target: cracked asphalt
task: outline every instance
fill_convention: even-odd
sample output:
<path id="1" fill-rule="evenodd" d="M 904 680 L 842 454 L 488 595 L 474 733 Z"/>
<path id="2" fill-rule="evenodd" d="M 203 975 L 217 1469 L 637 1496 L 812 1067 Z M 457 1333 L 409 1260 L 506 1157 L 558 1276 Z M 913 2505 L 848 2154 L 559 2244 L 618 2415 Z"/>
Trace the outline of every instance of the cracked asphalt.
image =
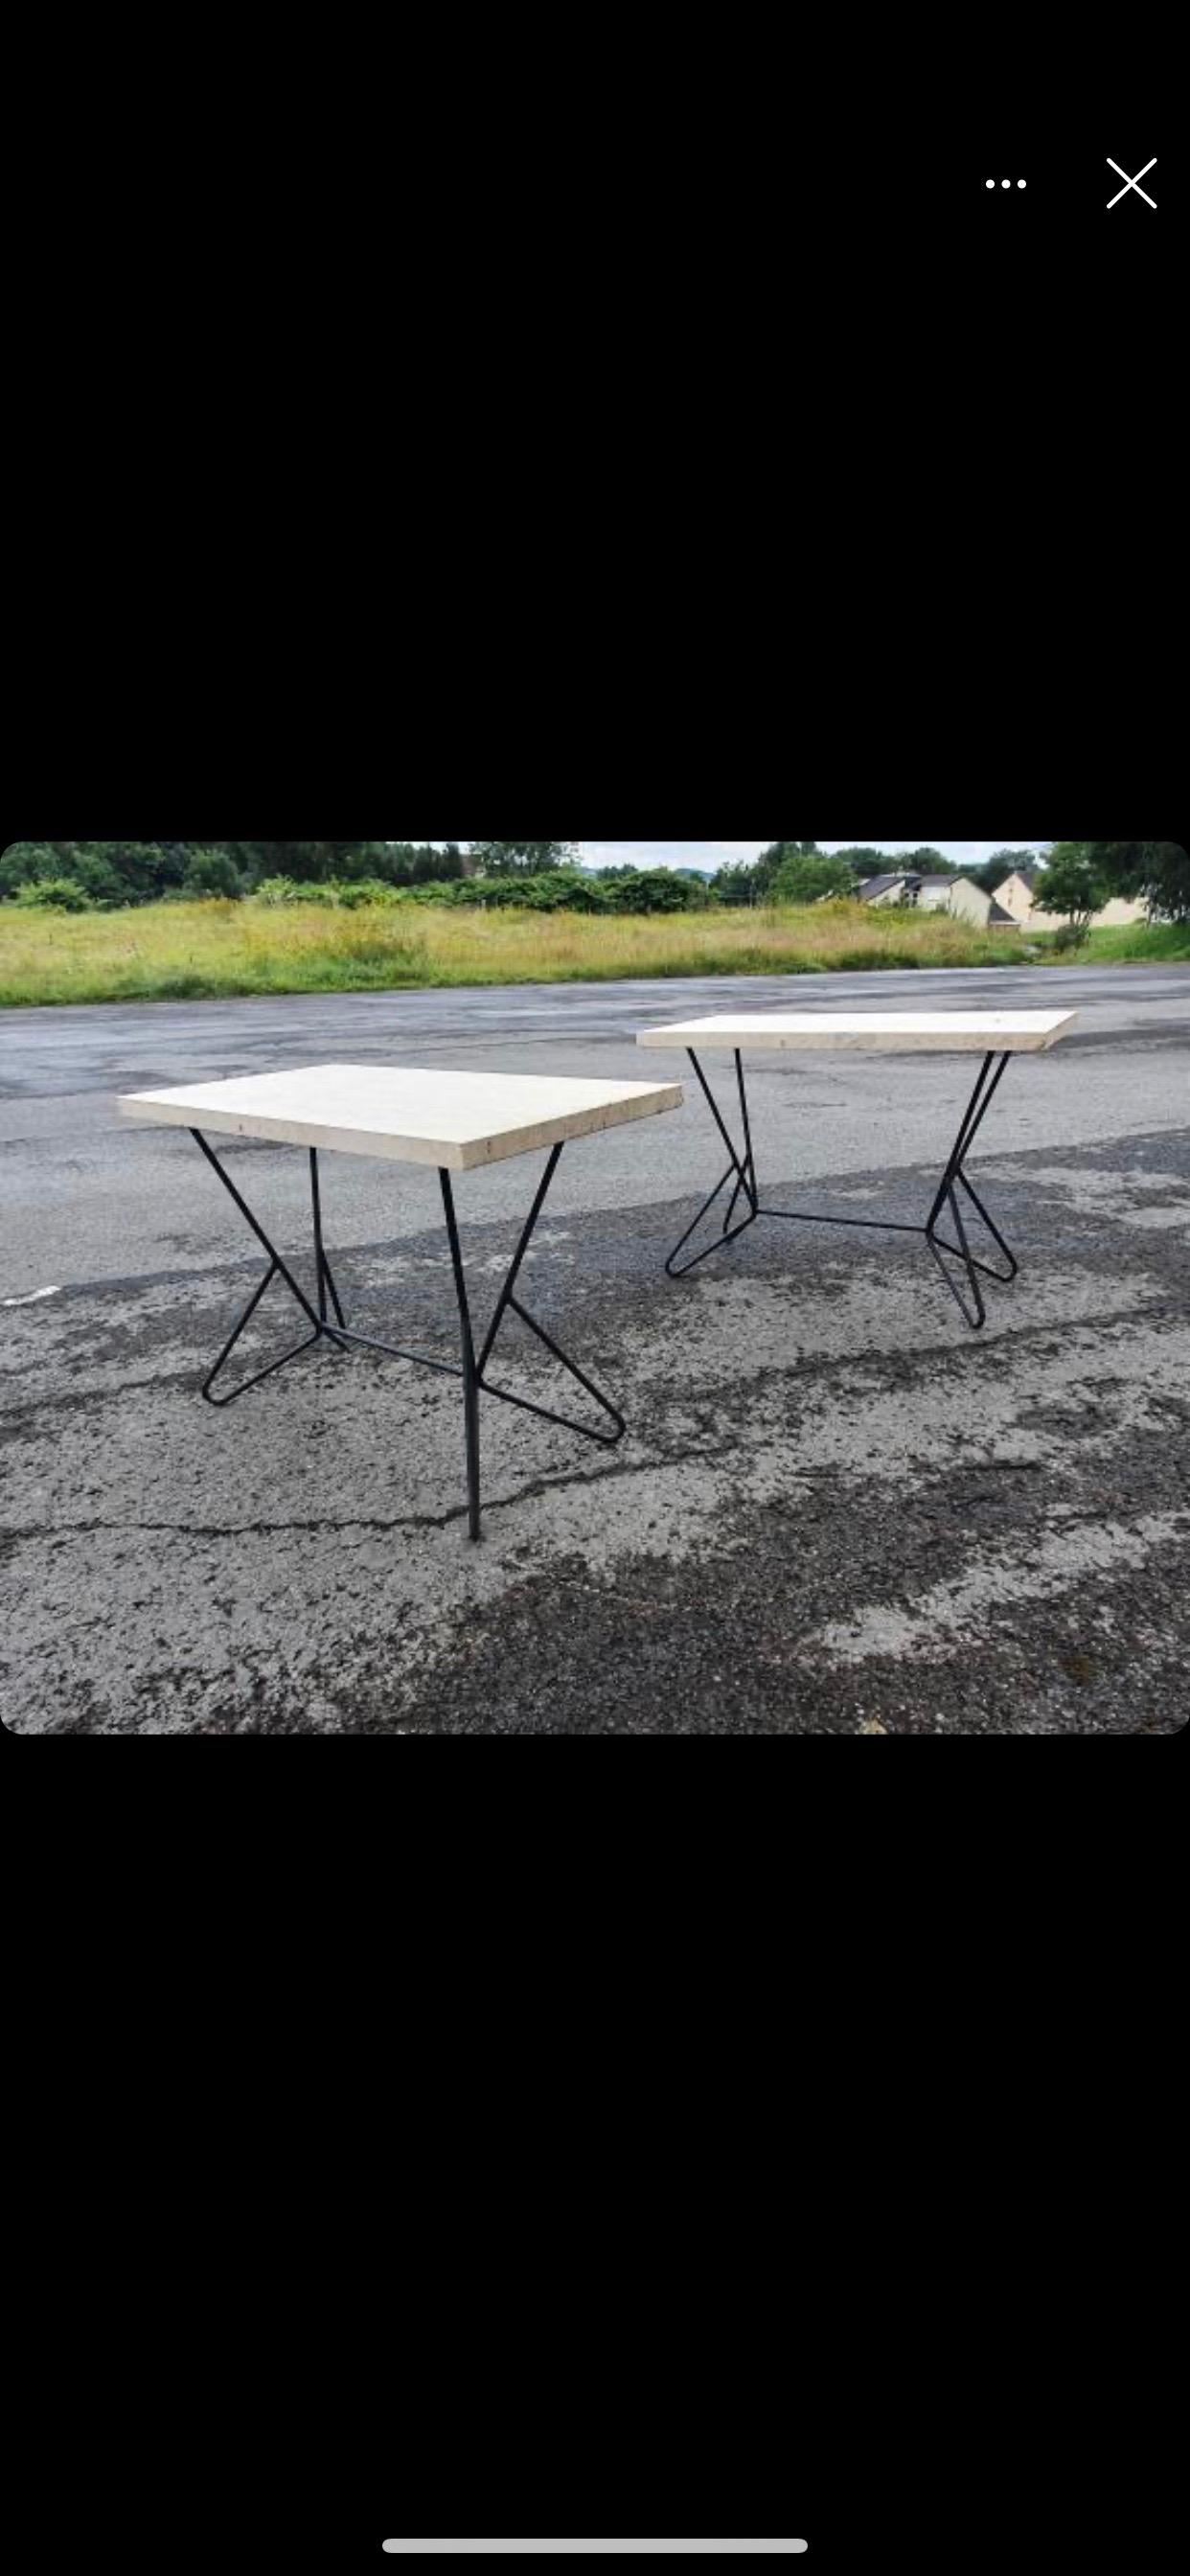
<path id="1" fill-rule="evenodd" d="M 0 1014 L 0 1691 L 11 1733 L 1172 1734 L 1185 1724 L 1190 1637 L 1190 969 L 1053 970 L 344 996 Z M 1022 1263 L 1013 1288 L 988 1287 L 988 1329 L 970 1334 L 920 1241 L 813 1226 L 758 1225 L 680 1285 L 662 1267 L 723 1162 L 694 1081 L 683 1112 L 569 1146 L 524 1278 L 525 1301 L 628 1416 L 629 1438 L 610 1453 L 496 1402 L 483 1406 L 485 1542 L 466 1543 L 461 1406 L 455 1381 L 324 1345 L 222 1414 L 199 1401 L 200 1383 L 262 1272 L 259 1253 L 184 1133 L 119 1125 L 120 1089 L 344 1058 L 651 1079 L 669 1060 L 635 1051 L 635 1027 L 725 1006 L 876 1004 L 1070 1004 L 1082 1012 L 1076 1034 L 1050 1056 L 1013 1062 L 979 1141 L 972 1174 Z M 776 1205 L 923 1216 L 975 1075 L 969 1060 L 812 1057 L 757 1059 L 749 1076 L 761 1186 Z M 324 1157 L 327 1235 L 350 1323 L 453 1358 L 456 1322 L 434 1173 Z M 465 1252 L 480 1323 L 517 1238 L 542 1157 L 468 1176 L 457 1188 Z M 231 1147 L 237 1183 L 309 1279 L 303 1156 L 245 1143 Z M 583 1404 L 542 1347 L 514 1324 L 499 1349 L 501 1379 L 541 1403 Z M 244 1343 L 259 1366 L 294 1338 L 292 1305 L 275 1284 Z"/>

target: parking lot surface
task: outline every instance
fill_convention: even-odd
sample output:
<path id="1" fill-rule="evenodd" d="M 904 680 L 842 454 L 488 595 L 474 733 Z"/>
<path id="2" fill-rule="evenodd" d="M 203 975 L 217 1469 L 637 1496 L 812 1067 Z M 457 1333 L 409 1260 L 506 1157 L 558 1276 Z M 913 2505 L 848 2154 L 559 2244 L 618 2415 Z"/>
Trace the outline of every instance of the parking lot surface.
<path id="1" fill-rule="evenodd" d="M 1190 969 L 1073 969 L 348 996 L 0 1014 L 0 1684 L 6 1728 L 20 1733 L 1172 1733 L 1185 1724 L 1190 1615 Z M 1078 1007 L 1079 1028 L 1054 1054 L 1011 1064 L 971 1169 L 1022 1264 L 1013 1288 L 988 1287 L 988 1329 L 970 1334 L 921 1243 L 891 1234 L 759 1225 L 679 1285 L 663 1262 L 724 1163 L 695 1083 L 681 1113 L 568 1147 L 531 1260 L 528 1302 L 628 1416 L 629 1439 L 609 1453 L 495 1403 L 483 1409 L 485 1542 L 467 1545 L 461 1407 L 454 1382 L 325 1345 L 221 1415 L 197 1391 L 263 1266 L 231 1206 L 183 1132 L 120 1126 L 118 1091 L 316 1061 L 444 1064 L 637 1080 L 666 1077 L 670 1060 L 635 1050 L 635 1028 L 715 1009 L 793 1007 Z M 962 1058 L 758 1058 L 749 1070 L 759 1170 L 774 1203 L 912 1220 L 925 1214 L 974 1076 Z M 328 1155 L 323 1166 L 327 1238 L 350 1323 L 454 1357 L 455 1313 L 435 1174 Z M 534 1157 L 465 1178 L 456 1194 L 478 1320 L 513 1248 L 541 1166 Z M 300 1153 L 243 1143 L 229 1165 L 275 1239 L 309 1278 L 305 1164 Z M 502 1349 L 503 1377 L 547 1405 L 575 1395 L 538 1344 L 514 1327 Z M 258 1365 L 292 1338 L 293 1308 L 275 1287 L 251 1330 Z"/>

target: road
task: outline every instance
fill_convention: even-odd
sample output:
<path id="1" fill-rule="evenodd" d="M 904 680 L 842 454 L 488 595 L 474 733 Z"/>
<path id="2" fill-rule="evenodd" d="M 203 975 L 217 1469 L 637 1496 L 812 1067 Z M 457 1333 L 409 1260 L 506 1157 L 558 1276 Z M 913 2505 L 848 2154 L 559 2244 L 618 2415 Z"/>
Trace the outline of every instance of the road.
<path id="1" fill-rule="evenodd" d="M 1068 968 L 395 993 L 8 1012 L 0 1015 L 0 1308 L 4 1319 L 1 1517 L 4 1721 L 14 1732 L 1171 1732 L 1184 1718 L 1190 1515 L 1190 968 Z M 500 1406 L 484 1413 L 487 1539 L 474 1551 L 461 1538 L 461 1443 L 454 1386 L 359 1356 L 314 1355 L 221 1416 L 195 1390 L 260 1271 L 249 1240 L 183 1133 L 119 1126 L 116 1092 L 308 1061 L 418 1062 L 646 1079 L 669 1068 L 633 1046 L 639 1024 L 793 1002 L 798 1006 L 1073 1006 L 1078 1030 L 1054 1055 L 1013 1064 L 979 1145 L 982 1180 L 1023 1267 L 1012 1290 L 990 1289 L 988 1331 L 969 1335 L 920 1244 L 823 1228 L 758 1227 L 680 1286 L 662 1264 L 720 1167 L 695 1085 L 682 1113 L 569 1148 L 533 1258 L 533 1304 L 626 1411 L 631 1438 L 607 1455 Z M 927 1206 L 970 1083 L 957 1059 L 762 1059 L 752 1083 L 759 1167 L 774 1201 L 912 1218 Z M 330 1233 L 361 1329 L 431 1339 L 454 1326 L 434 1174 L 336 1157 L 325 1167 Z M 477 1301 L 508 1259 L 538 1166 L 514 1161 L 468 1179 L 458 1194 Z M 307 1222 L 301 1156 L 238 1145 L 236 1173 L 277 1240 L 300 1247 Z M 548 1356 L 527 1340 L 514 1352 L 524 1391 L 555 1401 Z M 259 1347 L 290 1328 L 272 1299 L 260 1310 Z"/>

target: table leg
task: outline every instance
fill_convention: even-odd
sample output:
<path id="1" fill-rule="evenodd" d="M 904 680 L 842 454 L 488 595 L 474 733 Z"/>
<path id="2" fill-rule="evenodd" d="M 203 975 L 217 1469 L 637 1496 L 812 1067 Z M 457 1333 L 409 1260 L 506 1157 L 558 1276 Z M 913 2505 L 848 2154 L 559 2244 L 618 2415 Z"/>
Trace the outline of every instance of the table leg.
<path id="1" fill-rule="evenodd" d="M 728 1168 L 665 1263 L 669 1277 L 680 1278 L 740 1235 L 759 1218 L 905 1232 L 924 1238 L 968 1324 L 977 1331 L 987 1322 L 979 1273 L 1007 1286 L 1018 1274 L 1019 1264 L 966 1174 L 965 1162 L 1009 1063 L 1009 1055 L 987 1054 L 926 1223 L 839 1216 L 827 1212 L 778 1210 L 761 1204 L 742 1056 L 737 1050 L 735 1058 L 744 1140 L 742 1152 L 736 1146 L 694 1051 L 687 1052 L 731 1159 Z M 1008 1267 L 1000 1270 L 977 1258 L 971 1248 L 958 1197 L 960 1188 L 1003 1255 Z M 719 1236 L 683 1264 L 679 1257 L 718 1198 L 733 1180 L 735 1184 Z M 947 1262 L 961 1262 L 972 1294 L 969 1305 Z M 939 1220 L 949 1206 L 958 1243 L 939 1234 Z M 731 1224 L 742 1192 L 750 1210 L 738 1225 Z"/>
<path id="2" fill-rule="evenodd" d="M 219 1408 L 230 1404 L 322 1339 L 339 1348 L 364 1348 L 463 1380 L 469 1531 L 473 1541 L 481 1535 L 481 1476 L 479 1398 L 484 1393 L 603 1446 L 616 1446 L 628 1426 L 617 1409 L 528 1309 L 516 1293 L 521 1271 L 564 1148 L 554 1147 L 510 1264 L 481 1350 L 477 1353 L 450 1174 L 439 1172 L 460 1326 L 461 1365 L 410 1350 L 348 1328 L 323 1239 L 321 1194 L 317 1151 L 310 1151 L 311 1196 L 318 1300 L 316 1309 L 200 1131 L 189 1131 L 269 1258 L 269 1267 L 202 1386 L 205 1399 Z M 544 1407 L 492 1381 L 487 1374 L 489 1360 L 510 1314 L 515 1314 L 592 1399 L 614 1427 L 607 1431 Z M 225 1395 L 212 1392 L 218 1377 L 275 1277 L 280 1276 L 313 1328 L 304 1340 Z"/>
<path id="3" fill-rule="evenodd" d="M 310 1149 L 311 1195 L 318 1276 L 320 1320 L 325 1324 L 328 1318 L 327 1299 L 328 1288 L 340 1327 L 345 1327 L 345 1318 L 323 1243 L 319 1173 L 317 1149 Z"/>
<path id="4" fill-rule="evenodd" d="M 466 1280 L 462 1259 L 450 1175 L 442 1168 L 440 1181 L 460 1319 L 468 1491 L 469 1535 L 476 1542 L 481 1536 L 480 1436 L 478 1395 L 479 1383 Z"/>
<path id="5" fill-rule="evenodd" d="M 735 1060 L 745 1141 L 743 1158 L 738 1152 L 694 1050 L 687 1050 L 692 1066 L 730 1156 L 729 1166 L 666 1262 L 666 1273 L 675 1280 L 684 1276 L 724 1245 L 737 1239 L 761 1214 L 745 1081 L 741 1054 L 737 1051 Z M 735 1187 L 722 1224 L 720 1236 L 682 1264 L 679 1257 L 735 1173 Z M 749 1212 L 737 1227 L 732 1223 L 741 1192 L 746 1196 Z"/>
<path id="6" fill-rule="evenodd" d="M 624 1437 L 627 1425 L 615 1406 L 554 1339 L 515 1294 L 518 1278 L 564 1148 L 560 1145 L 553 1149 L 504 1283 L 478 1363 L 480 1388 L 519 1409 L 525 1410 L 602 1445 L 615 1446 Z M 609 1433 L 536 1404 L 490 1382 L 485 1371 L 508 1312 L 513 1312 L 609 1418 L 616 1428 Z"/>
<path id="7" fill-rule="evenodd" d="M 987 1054 L 925 1228 L 929 1248 L 971 1329 L 981 1329 L 986 1320 L 986 1309 L 977 1274 L 981 1273 L 1004 1285 L 1010 1284 L 1019 1273 L 1019 1264 L 965 1173 L 964 1162 L 1010 1061 L 1008 1055 Z M 957 1195 L 961 1187 L 985 1227 L 1007 1259 L 1007 1270 L 999 1270 L 977 1259 L 971 1251 Z M 943 1257 L 964 1263 L 975 1311 L 968 1305 Z M 948 1203 L 959 1240 L 956 1246 L 938 1234 L 938 1221 Z"/>
<path id="8" fill-rule="evenodd" d="M 269 1257 L 270 1267 L 224 1346 L 201 1390 L 204 1400 L 218 1408 L 226 1407 L 289 1363 L 321 1338 L 325 1327 L 325 1297 L 320 1288 L 321 1313 L 316 1312 L 280 1254 L 276 1250 L 261 1225 L 199 1131 L 189 1132 Z M 314 1328 L 309 1335 L 275 1361 L 246 1380 L 228 1394 L 216 1395 L 212 1390 L 239 1339 L 276 1276 L 281 1277 Z"/>

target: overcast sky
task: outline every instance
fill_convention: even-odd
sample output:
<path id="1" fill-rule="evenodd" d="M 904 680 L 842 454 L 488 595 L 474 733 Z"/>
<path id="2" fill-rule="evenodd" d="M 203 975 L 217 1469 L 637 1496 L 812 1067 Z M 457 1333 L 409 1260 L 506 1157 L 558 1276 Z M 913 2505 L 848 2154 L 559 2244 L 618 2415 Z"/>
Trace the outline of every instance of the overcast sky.
<path id="1" fill-rule="evenodd" d="M 764 843 L 672 842 L 585 842 L 580 845 L 584 862 L 593 867 L 632 864 L 644 867 L 689 867 L 712 870 L 741 861 L 752 861 L 768 844 Z M 1041 851 L 1049 847 L 1049 843 L 1004 841 L 867 841 L 856 835 L 853 841 L 822 842 L 819 847 L 829 852 L 853 845 L 878 849 L 892 857 L 925 845 L 936 849 L 946 858 L 963 867 L 976 868 L 1001 848 Z"/>

